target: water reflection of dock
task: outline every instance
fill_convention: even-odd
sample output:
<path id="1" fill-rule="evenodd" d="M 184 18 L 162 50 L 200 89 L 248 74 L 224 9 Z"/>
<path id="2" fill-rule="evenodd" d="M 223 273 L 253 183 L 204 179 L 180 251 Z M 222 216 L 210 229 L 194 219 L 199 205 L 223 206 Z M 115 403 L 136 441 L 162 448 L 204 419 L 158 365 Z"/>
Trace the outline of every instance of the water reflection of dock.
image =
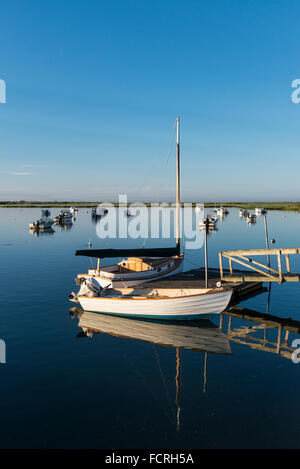
<path id="1" fill-rule="evenodd" d="M 230 341 L 247 346 L 253 349 L 277 354 L 287 359 L 291 359 L 295 348 L 290 345 L 289 340 L 290 333 L 296 334 L 300 335 L 300 321 L 294 320 L 290 318 L 283 318 L 266 313 L 261 313 L 245 308 L 235 306 L 220 315 L 220 328 L 227 336 Z M 235 319 L 243 320 L 249 322 L 255 323 L 255 325 L 243 324 L 235 328 L 233 323 Z M 224 316 L 228 317 L 227 330 L 223 322 Z M 273 338 L 268 337 L 272 332 Z"/>

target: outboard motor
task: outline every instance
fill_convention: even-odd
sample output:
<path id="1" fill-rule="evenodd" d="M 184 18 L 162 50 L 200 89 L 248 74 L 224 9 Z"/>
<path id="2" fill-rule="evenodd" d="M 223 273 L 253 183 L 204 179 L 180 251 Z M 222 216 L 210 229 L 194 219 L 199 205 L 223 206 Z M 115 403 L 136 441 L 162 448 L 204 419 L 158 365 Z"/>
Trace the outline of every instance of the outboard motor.
<path id="1" fill-rule="evenodd" d="M 88 290 L 93 294 L 89 296 L 96 296 L 100 295 L 102 288 L 96 280 L 93 277 L 85 279 L 85 284 L 88 289 Z"/>
<path id="2" fill-rule="evenodd" d="M 71 292 L 69 295 L 69 300 L 76 303 L 79 303 L 77 295 L 75 292 Z"/>
<path id="3" fill-rule="evenodd" d="M 81 282 L 81 286 L 79 291 L 77 295 L 80 296 L 86 296 L 91 297 L 96 296 L 100 296 L 102 288 L 101 287 L 97 281 L 92 277 L 87 277 Z"/>

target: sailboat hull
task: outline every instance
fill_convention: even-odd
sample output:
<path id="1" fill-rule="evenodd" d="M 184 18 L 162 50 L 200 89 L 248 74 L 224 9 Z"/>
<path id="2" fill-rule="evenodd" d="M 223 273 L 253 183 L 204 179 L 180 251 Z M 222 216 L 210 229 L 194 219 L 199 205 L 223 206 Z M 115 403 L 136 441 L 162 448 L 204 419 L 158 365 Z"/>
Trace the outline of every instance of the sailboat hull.
<path id="1" fill-rule="evenodd" d="M 183 268 L 183 262 L 184 258 L 182 254 L 181 256 L 175 259 L 170 258 L 169 264 L 162 267 L 158 269 L 152 269 L 139 272 L 133 272 L 125 274 L 111 273 L 108 271 L 100 270 L 100 276 L 95 269 L 91 275 L 86 275 L 84 274 L 78 275 L 78 278 L 83 277 L 85 278 L 92 277 L 97 281 L 102 288 L 107 286 L 118 289 L 119 288 L 132 287 L 137 286 L 146 282 L 150 282 L 156 280 L 166 277 L 170 275 L 174 275 L 181 272 Z"/>
<path id="2" fill-rule="evenodd" d="M 164 319 L 193 319 L 200 316 L 221 313 L 227 307 L 232 295 L 232 290 L 217 290 L 193 295 L 179 296 L 164 298 L 147 297 L 126 298 L 125 296 L 115 297 L 96 297 L 78 296 L 79 303 L 84 310 L 92 312 L 96 312 L 121 316 Z"/>

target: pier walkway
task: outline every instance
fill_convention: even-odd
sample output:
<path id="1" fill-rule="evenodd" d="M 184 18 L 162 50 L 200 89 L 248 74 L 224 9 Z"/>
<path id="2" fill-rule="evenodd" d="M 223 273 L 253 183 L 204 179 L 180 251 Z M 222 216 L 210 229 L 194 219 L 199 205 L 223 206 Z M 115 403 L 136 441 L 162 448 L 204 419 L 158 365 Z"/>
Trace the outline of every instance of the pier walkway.
<path id="1" fill-rule="evenodd" d="M 280 283 L 288 281 L 291 282 L 300 282 L 300 273 L 291 273 L 290 260 L 289 255 L 300 254 L 300 248 L 284 248 L 282 249 L 262 249 L 240 250 L 221 252 L 219 254 L 220 276 L 221 281 L 226 282 L 276 282 Z M 243 272 L 239 271 L 233 272 L 233 262 L 245 267 L 249 270 Z M 229 263 L 229 273 L 223 269 L 223 259 L 227 259 Z M 266 256 L 266 263 L 259 262 L 252 258 L 258 256 Z M 270 259 L 272 255 L 276 260 L 276 268 L 270 266 Z M 283 267 L 282 256 L 285 258 L 285 272 Z"/>

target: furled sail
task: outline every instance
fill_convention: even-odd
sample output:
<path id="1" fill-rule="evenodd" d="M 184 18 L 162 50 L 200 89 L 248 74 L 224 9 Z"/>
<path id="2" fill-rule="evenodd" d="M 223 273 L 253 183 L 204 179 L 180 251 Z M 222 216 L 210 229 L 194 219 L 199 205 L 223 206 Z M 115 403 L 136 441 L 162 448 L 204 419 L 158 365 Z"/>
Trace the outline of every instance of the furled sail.
<path id="1" fill-rule="evenodd" d="M 132 257 L 169 257 L 177 255 L 180 255 L 180 246 L 179 243 L 176 247 L 156 248 L 149 248 L 117 249 L 93 249 L 77 250 L 75 254 L 77 256 L 82 256 L 100 258 L 116 258 L 121 257 L 125 258 Z"/>

